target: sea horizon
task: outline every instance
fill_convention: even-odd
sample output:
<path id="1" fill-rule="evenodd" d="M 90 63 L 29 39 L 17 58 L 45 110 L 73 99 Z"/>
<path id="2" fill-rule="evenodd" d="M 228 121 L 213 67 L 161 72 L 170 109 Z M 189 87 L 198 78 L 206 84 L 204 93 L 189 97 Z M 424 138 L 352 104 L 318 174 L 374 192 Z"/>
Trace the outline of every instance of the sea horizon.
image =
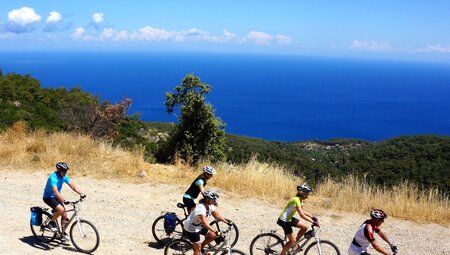
<path id="1" fill-rule="evenodd" d="M 134 102 L 128 114 L 140 113 L 142 121 L 161 122 L 176 122 L 176 116 L 167 114 L 164 106 L 165 92 L 172 91 L 188 73 L 194 73 L 204 82 L 212 86 L 212 92 L 205 97 L 213 105 L 216 115 L 227 124 L 225 131 L 233 134 L 278 141 L 326 140 L 334 138 L 353 138 L 372 141 L 385 140 L 396 136 L 425 134 L 450 135 L 450 63 L 414 62 L 406 60 L 389 60 L 303 56 L 212 53 L 98 52 L 89 51 L 65 52 L 30 51 L 26 52 L 0 52 L 0 68 L 4 74 L 9 73 L 28 74 L 40 81 L 44 88 L 64 87 L 69 89 L 76 86 L 113 104 L 128 96 Z"/>

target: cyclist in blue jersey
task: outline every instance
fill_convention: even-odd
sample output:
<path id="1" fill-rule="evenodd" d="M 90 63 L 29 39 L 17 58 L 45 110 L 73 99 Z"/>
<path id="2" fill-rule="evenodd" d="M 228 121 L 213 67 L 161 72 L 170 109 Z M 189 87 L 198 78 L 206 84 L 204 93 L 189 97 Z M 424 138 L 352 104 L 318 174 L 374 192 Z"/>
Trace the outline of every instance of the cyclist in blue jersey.
<path id="1" fill-rule="evenodd" d="M 60 215 L 62 216 L 61 221 L 61 229 L 68 221 L 67 214 L 63 204 L 69 204 L 69 202 L 65 200 L 61 194 L 61 190 L 64 183 L 67 183 L 71 189 L 77 193 L 82 197 L 86 197 L 79 189 L 70 179 L 67 175 L 67 171 L 69 170 L 69 166 L 65 162 L 60 162 L 56 164 L 56 171 L 51 174 L 48 179 L 44 190 L 43 199 L 45 203 L 51 207 L 54 211 L 54 213 L 51 220 L 48 224 L 48 228 L 56 233 L 57 229 L 56 221 Z M 67 235 L 63 237 L 67 239 Z"/>
<path id="2" fill-rule="evenodd" d="M 189 214 L 195 206 L 196 206 L 195 201 L 199 194 L 200 193 L 204 194 L 206 185 L 208 180 L 214 175 L 216 174 L 216 170 L 213 167 L 209 166 L 204 166 L 202 170 L 203 170 L 203 173 L 198 176 L 192 183 L 188 189 L 185 193 L 183 197 L 183 202 L 186 206 L 188 210 Z"/>

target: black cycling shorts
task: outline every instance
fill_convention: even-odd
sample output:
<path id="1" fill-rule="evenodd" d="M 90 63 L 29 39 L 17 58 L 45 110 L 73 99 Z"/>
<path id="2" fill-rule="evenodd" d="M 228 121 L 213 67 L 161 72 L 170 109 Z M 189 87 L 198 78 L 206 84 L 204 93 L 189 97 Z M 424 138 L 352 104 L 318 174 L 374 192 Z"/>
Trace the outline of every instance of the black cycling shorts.
<path id="1" fill-rule="evenodd" d="M 291 221 L 289 222 L 282 221 L 281 219 L 278 219 L 277 224 L 283 228 L 285 235 L 289 235 L 289 234 L 293 233 L 293 231 L 292 227 L 296 227 L 299 221 L 299 220 L 294 217 L 293 217 Z"/>
<path id="2" fill-rule="evenodd" d="M 51 198 L 43 198 L 43 201 L 54 210 L 55 210 L 56 206 L 58 205 L 62 205 L 63 207 L 64 209 L 64 207 L 63 203 L 58 200 L 58 199 L 50 197 Z"/>
<path id="3" fill-rule="evenodd" d="M 196 205 L 193 199 L 188 199 L 190 198 L 183 197 L 183 202 L 186 207 L 187 207 L 188 211 L 188 214 L 191 210 L 191 209 L 195 208 Z"/>
<path id="4" fill-rule="evenodd" d="M 189 239 L 192 243 L 196 243 L 200 241 L 200 235 L 206 236 L 209 230 L 205 229 L 207 228 L 203 228 L 198 232 L 189 232 L 185 230 L 183 230 L 183 235 Z"/>

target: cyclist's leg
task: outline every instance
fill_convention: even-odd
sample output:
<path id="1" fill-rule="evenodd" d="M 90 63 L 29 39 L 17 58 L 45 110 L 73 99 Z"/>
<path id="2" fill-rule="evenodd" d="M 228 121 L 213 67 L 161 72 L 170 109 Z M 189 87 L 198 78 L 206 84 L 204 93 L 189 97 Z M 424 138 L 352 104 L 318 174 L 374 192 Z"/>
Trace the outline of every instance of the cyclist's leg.
<path id="1" fill-rule="evenodd" d="M 63 206 L 62 203 L 55 198 L 43 198 L 44 202 L 53 209 L 53 215 L 51 219 L 52 221 L 56 221 L 58 217 L 62 215 L 65 211 Z"/>
<path id="2" fill-rule="evenodd" d="M 184 197 L 183 198 L 183 202 L 187 209 L 188 213 L 189 213 L 194 209 L 196 205 L 193 199 L 188 198 Z"/>
<path id="3" fill-rule="evenodd" d="M 194 255 L 201 255 L 201 249 L 200 234 L 199 232 L 195 233 L 190 232 L 186 231 L 184 231 L 183 234 L 188 240 L 192 242 L 193 245 Z"/>
<path id="4" fill-rule="evenodd" d="M 210 231 L 205 228 L 202 228 L 201 232 L 200 230 L 200 234 L 205 236 L 205 240 L 202 242 L 201 247 L 202 249 L 208 244 L 216 238 L 217 236 L 214 232 Z"/>
<path id="5" fill-rule="evenodd" d="M 307 225 L 304 223 L 302 223 L 297 219 L 293 217 L 291 223 L 291 225 L 296 227 L 300 229 L 297 234 L 296 240 L 298 240 L 305 234 L 308 229 L 308 225 Z"/>
<path id="6" fill-rule="evenodd" d="M 277 223 L 280 227 L 281 226 L 284 231 L 285 235 L 288 239 L 288 242 L 284 245 L 280 255 L 285 255 L 290 248 L 295 244 L 295 236 L 294 236 L 292 227 L 290 222 L 285 222 L 279 219 L 278 219 Z"/>

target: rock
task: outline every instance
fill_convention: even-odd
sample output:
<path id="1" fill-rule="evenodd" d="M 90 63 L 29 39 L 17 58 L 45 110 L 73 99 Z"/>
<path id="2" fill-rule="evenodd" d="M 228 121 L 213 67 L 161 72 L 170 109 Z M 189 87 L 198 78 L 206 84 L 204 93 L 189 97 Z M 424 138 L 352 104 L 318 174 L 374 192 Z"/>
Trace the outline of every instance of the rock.
<path id="1" fill-rule="evenodd" d="M 142 170 L 138 172 L 135 174 L 139 177 L 143 177 L 141 178 L 147 177 L 147 172 L 144 170 Z"/>

